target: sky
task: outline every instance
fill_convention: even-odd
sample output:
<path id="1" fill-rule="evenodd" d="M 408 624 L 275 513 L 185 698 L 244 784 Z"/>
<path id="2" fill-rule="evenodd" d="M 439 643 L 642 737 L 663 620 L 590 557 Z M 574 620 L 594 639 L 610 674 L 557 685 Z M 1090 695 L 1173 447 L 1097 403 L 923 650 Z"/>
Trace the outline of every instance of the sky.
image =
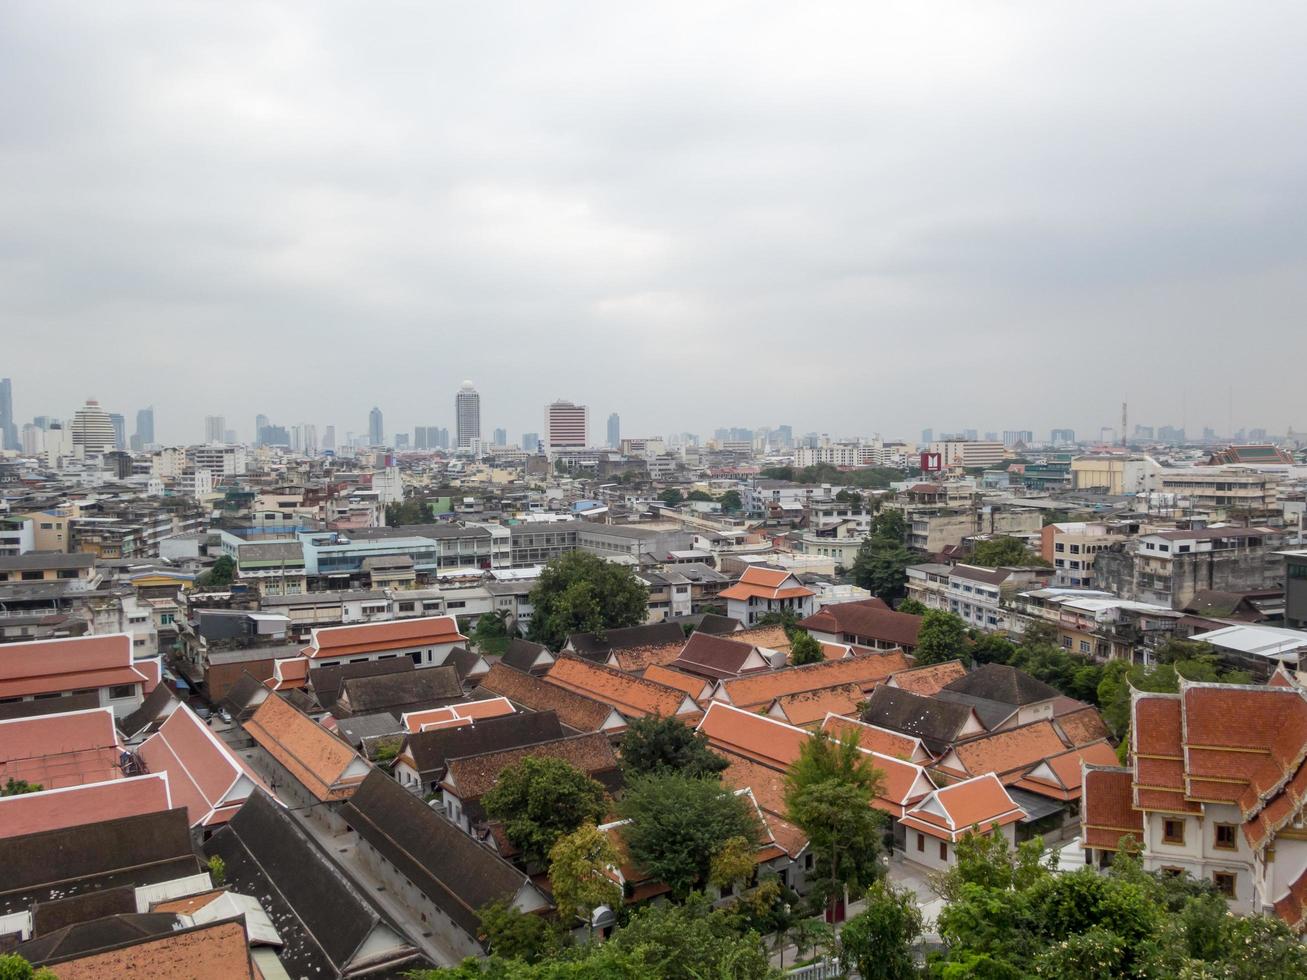
<path id="1" fill-rule="evenodd" d="M 482 430 L 540 431 L 545 403 L 560 397 L 589 405 L 594 439 L 615 410 L 628 436 L 789 424 L 798 432 L 917 438 L 921 430 L 1074 428 L 1084 435 L 1118 423 L 1123 399 L 1139 424 L 1307 430 L 1301 371 L 1307 351 L 1307 4 L 1293 3 L 1124 2 L 592 3 L 73 2 L 12 0 L 0 5 L 0 375 L 13 378 L 16 417 L 69 416 L 89 396 L 127 417 L 153 403 L 161 442 L 200 441 L 209 414 L 251 439 L 255 415 L 364 433 L 370 407 L 382 407 L 388 432 L 453 422 L 453 394 L 466 378 L 482 392 Z"/>

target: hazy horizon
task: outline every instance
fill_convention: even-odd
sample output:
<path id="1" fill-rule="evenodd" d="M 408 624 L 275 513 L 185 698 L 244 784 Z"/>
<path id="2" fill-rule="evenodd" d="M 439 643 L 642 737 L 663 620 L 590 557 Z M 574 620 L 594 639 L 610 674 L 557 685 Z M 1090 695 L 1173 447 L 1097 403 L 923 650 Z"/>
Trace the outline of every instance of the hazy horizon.
<path id="1" fill-rule="evenodd" d="M 386 433 L 453 424 L 453 395 L 465 377 L 482 393 L 482 433 L 542 431 L 544 404 L 558 397 L 589 405 L 591 439 L 601 441 L 610 411 L 630 436 L 787 424 L 800 432 L 916 438 L 922 431 L 1073 428 L 1084 438 L 1119 422 L 1122 399 L 1130 401 L 1130 425 L 1307 430 L 1298 384 L 1307 296 L 1307 80 L 1300 66 L 1307 11 L 1301 4 L 602 4 L 223 4 L 13 2 L 0 7 L 0 336 L 0 376 L 13 378 L 16 423 L 44 414 L 68 418 L 89 395 L 134 426 L 136 410 L 153 403 L 161 443 L 200 441 L 206 415 L 220 415 L 248 441 L 255 416 L 363 433 L 373 404 L 384 410 Z"/>

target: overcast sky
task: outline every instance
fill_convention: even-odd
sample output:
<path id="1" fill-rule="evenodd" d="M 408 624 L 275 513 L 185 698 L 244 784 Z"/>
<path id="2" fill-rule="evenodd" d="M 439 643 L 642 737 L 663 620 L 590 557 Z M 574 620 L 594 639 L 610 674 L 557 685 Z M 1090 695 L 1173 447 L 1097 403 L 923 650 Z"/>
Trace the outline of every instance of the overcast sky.
<path id="1" fill-rule="evenodd" d="M 628 436 L 790 423 L 799 431 L 917 437 L 921 428 L 1036 429 L 1114 425 L 1128 397 L 1132 422 L 1228 428 L 1232 385 L 1234 426 L 1307 429 L 1302 379 L 1307 340 L 1307 4 L 1166 2 L 760 3 L 238 3 L 8 1 L 0 5 L 0 375 L 13 377 L 16 417 L 67 416 L 89 395 L 127 416 L 153 402 L 160 440 L 198 441 L 209 413 L 250 439 L 255 414 L 365 433 L 371 405 L 384 409 L 387 432 L 453 421 L 453 393 L 465 377 L 482 391 L 482 430 L 539 431 L 544 403 L 560 396 L 590 405 L 593 438 L 616 410 Z"/>

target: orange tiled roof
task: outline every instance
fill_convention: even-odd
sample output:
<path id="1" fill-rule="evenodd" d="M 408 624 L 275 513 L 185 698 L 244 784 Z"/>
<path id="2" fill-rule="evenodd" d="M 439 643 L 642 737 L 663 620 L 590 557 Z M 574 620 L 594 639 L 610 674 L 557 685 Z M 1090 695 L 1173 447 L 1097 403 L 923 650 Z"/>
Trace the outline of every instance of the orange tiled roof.
<path id="1" fill-rule="evenodd" d="M 12 837 L 172 809 L 173 805 L 167 774 L 157 773 L 0 798 L 0 837 Z"/>
<path id="2" fill-rule="evenodd" d="M 800 727 L 813 726 L 821 722 L 829 715 L 857 711 L 857 705 L 865 698 L 859 685 L 851 683 L 809 691 L 803 691 L 780 696 L 774 700 L 768 710 L 768 714 Z"/>
<path id="3" fill-rule="evenodd" d="M 306 650 L 306 655 L 314 659 L 344 657 L 424 645 L 440 645 L 466 642 L 467 638 L 459 632 L 455 619 L 450 616 L 436 616 L 347 626 L 320 628 L 313 631 L 311 644 Z"/>
<path id="4" fill-rule="evenodd" d="M 134 663 L 131 635 L 123 633 L 24 642 L 0 645 L 0 699 L 119 685 L 138 684 L 148 693 L 157 681 L 147 663 L 157 669 L 157 661 Z"/>
<path id="5" fill-rule="evenodd" d="M 1070 749 L 1060 754 L 1048 757 L 1035 764 L 1012 784 L 1018 788 L 1063 801 L 1078 799 L 1082 793 L 1082 769 L 1085 764 L 1110 767 L 1116 765 L 1118 761 L 1114 750 L 1105 740 Z"/>
<path id="6" fill-rule="evenodd" d="M 785 586 L 785 582 L 793 578 L 793 574 L 782 570 L 769 569 L 752 566 L 745 570 L 742 576 L 736 583 L 720 592 L 719 596 L 726 599 L 747 600 L 754 597 L 773 600 L 788 598 L 804 598 L 816 595 L 813 591 L 799 584 Z"/>
<path id="7" fill-rule="evenodd" d="M 901 650 L 893 650 L 877 654 L 822 662 L 749 675 L 720 681 L 715 697 L 738 707 L 747 708 L 765 705 L 784 695 L 856 682 L 865 693 L 895 672 L 908 666 L 908 660 Z"/>
<path id="8" fill-rule="evenodd" d="M 930 757 L 920 739 L 851 718 L 832 714 L 825 718 L 820 731 L 837 738 L 842 737 L 845 732 L 854 731 L 862 748 L 890 757 L 918 763 L 929 761 Z"/>
<path id="9" fill-rule="evenodd" d="M 680 690 L 697 701 L 702 698 L 706 700 L 711 691 L 712 684 L 703 678 L 684 673 L 667 666 L 654 665 L 644 669 L 643 678 Z"/>
<path id="10" fill-rule="evenodd" d="M 887 681 L 887 685 L 924 696 L 935 696 L 944 686 L 966 675 L 966 669 L 958 659 L 946 662 L 911 668 L 896 673 Z"/>
<path id="11" fill-rule="evenodd" d="M 1115 851 L 1122 836 L 1130 836 L 1141 842 L 1143 835 L 1143 813 L 1134 806 L 1132 796 L 1132 774 L 1128 768 L 1086 765 L 1083 772 L 1082 838 L 1086 846 L 1103 850 Z"/>
<path id="12" fill-rule="evenodd" d="M 673 716 L 694 711 L 698 706 L 681 690 L 569 655 L 561 655 L 544 676 L 546 682 L 614 706 L 626 717 L 635 718 L 651 715 Z"/>
<path id="13" fill-rule="evenodd" d="M 1015 782 L 1028 768 L 1043 759 L 1062 754 L 1067 748 L 1049 720 L 1042 720 L 1036 722 L 956 744 L 936 764 L 936 768 L 950 775 L 966 777 L 995 773 L 1007 784 Z"/>
<path id="14" fill-rule="evenodd" d="M 901 822 L 905 825 L 954 842 L 976 825 L 984 832 L 995 826 L 1002 826 L 1023 819 L 1026 812 L 1013 801 L 998 778 L 991 773 L 977 777 L 936 790 L 904 815 Z"/>
<path id="15" fill-rule="evenodd" d="M 778 769 L 785 769 L 797 758 L 801 747 L 810 736 L 809 732 L 783 722 L 717 702 L 712 702 L 696 729 L 705 735 L 714 747 Z"/>
<path id="16" fill-rule="evenodd" d="M 309 672 L 309 660 L 302 656 L 274 660 L 273 667 L 273 675 L 263 683 L 274 691 L 301 689 L 307 685 Z"/>
<path id="17" fill-rule="evenodd" d="M 629 673 L 647 672 L 650 667 L 657 665 L 665 666 L 677 659 L 683 647 L 684 643 L 668 643 L 626 648 L 617 648 L 611 651 L 610 657 L 614 659 L 618 668 Z"/>
<path id="18" fill-rule="evenodd" d="M 122 774 L 118 764 L 122 749 L 111 708 L 103 707 L 0 721 L 0 784 L 11 778 L 52 789 L 119 778 Z"/>
<path id="19" fill-rule="evenodd" d="M 579 732 L 598 731 L 615 718 L 615 710 L 612 706 L 546 681 L 542 678 L 515 670 L 501 663 L 496 663 L 482 680 L 478 690 L 502 696 L 533 711 L 554 710 L 563 724 Z"/>
<path id="20" fill-rule="evenodd" d="M 369 767 L 358 757 L 350 746 L 278 696 L 268 696 L 244 725 L 246 732 L 319 800 L 324 802 L 349 798 L 365 777 Z"/>
<path id="21" fill-rule="evenodd" d="M 119 948 L 96 952 L 60 962 L 51 968 L 61 980 L 111 980 L 123 977 L 170 977 L 191 980 L 259 980 L 262 976 L 253 963 L 249 950 L 247 935 L 243 920 L 224 920 L 170 933 Z"/>
<path id="22" fill-rule="evenodd" d="M 1110 733 L 1098 710 L 1089 705 L 1080 710 L 1056 717 L 1055 724 L 1068 742 L 1073 745 L 1083 745 L 1109 738 Z"/>
<path id="23" fill-rule="evenodd" d="M 444 707 L 404 713 L 401 720 L 407 731 L 412 733 L 443 728 L 468 726 L 479 719 L 513 714 L 515 710 L 509 699 L 499 696 L 472 702 L 449 705 Z"/>

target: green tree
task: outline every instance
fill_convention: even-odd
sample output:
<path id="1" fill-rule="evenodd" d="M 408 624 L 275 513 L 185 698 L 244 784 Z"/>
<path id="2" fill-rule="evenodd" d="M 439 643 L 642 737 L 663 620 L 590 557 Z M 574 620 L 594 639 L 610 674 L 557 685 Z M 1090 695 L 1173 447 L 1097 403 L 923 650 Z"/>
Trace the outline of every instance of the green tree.
<path id="1" fill-rule="evenodd" d="M 927 608 L 921 601 L 911 598 L 906 598 L 897 606 L 897 611 L 902 613 L 921 616 L 925 614 Z"/>
<path id="2" fill-rule="evenodd" d="M 824 658 L 821 644 L 804 629 L 795 629 L 790 638 L 790 663 L 795 666 L 822 662 Z"/>
<path id="3" fill-rule="evenodd" d="M 917 645 L 914 651 L 915 663 L 920 666 L 960 659 L 967 664 L 971 663 L 965 626 L 959 617 L 943 610 L 928 609 L 922 618 Z"/>
<path id="4" fill-rule="evenodd" d="M 0 954 L 0 980 L 57 980 L 57 975 L 52 971 L 46 968 L 34 969 L 28 961 L 18 954 Z"/>
<path id="5" fill-rule="evenodd" d="M 432 518 L 429 502 L 412 496 L 407 496 L 404 500 L 387 504 L 385 508 L 385 525 L 392 528 L 408 525 L 414 525 L 430 523 Z"/>
<path id="6" fill-rule="evenodd" d="M 200 575 L 197 580 L 197 585 L 203 588 L 224 588 L 228 586 L 234 581 L 236 570 L 236 563 L 232 557 L 224 554 L 219 556 L 208 570 Z"/>
<path id="7" fill-rule="evenodd" d="M 487 654 L 502 655 L 509 645 L 510 640 L 508 622 L 509 611 L 501 609 L 485 613 L 479 616 L 472 637 L 479 651 Z"/>
<path id="8" fill-rule="evenodd" d="M 482 798 L 485 811 L 492 818 L 502 822 L 508 839 L 521 850 L 528 861 L 542 864 L 558 839 L 587 823 L 599 823 L 607 810 L 607 797 L 602 785 L 563 759 L 539 756 L 526 758 L 503 771 L 496 786 Z"/>
<path id="9" fill-rule="evenodd" d="M 560 649 L 570 634 L 576 632 L 592 632 L 638 625 L 644 622 L 647 614 L 648 591 L 631 570 L 582 551 L 574 551 L 552 560 L 546 566 L 529 596 L 534 610 L 529 637 L 555 650 Z"/>
<path id="10" fill-rule="evenodd" d="M 850 572 L 854 584 L 867 589 L 887 603 L 902 596 L 906 587 L 908 566 L 918 560 L 918 556 L 905 546 L 907 528 L 903 514 L 896 510 L 881 511 L 873 520 L 869 535 L 860 545 Z"/>
<path id="11" fill-rule="evenodd" d="M 915 894 L 909 890 L 897 888 L 891 883 L 883 879 L 872 884 L 866 892 L 866 908 L 843 924 L 839 937 L 841 966 L 847 972 L 855 969 L 862 980 L 907 980 L 918 975 L 914 949 L 922 933 L 923 919 Z"/>
<path id="12" fill-rule="evenodd" d="M 616 810 L 626 822 L 620 831 L 633 863 L 652 879 L 667 884 L 676 898 L 681 899 L 708 881 L 714 860 L 728 841 L 740 836 L 755 844 L 760 834 L 757 815 L 748 797 L 737 794 L 716 780 L 693 778 L 673 773 L 642 777 L 629 784 Z"/>
<path id="13" fill-rule="evenodd" d="M 713 857 L 710 864 L 708 883 L 719 889 L 725 889 L 748 881 L 756 871 L 756 844 L 740 836 L 727 840 Z"/>
<path id="14" fill-rule="evenodd" d="M 1012 536 L 1000 535 L 976 543 L 969 558 L 971 564 L 987 567 L 1035 566 L 1050 567 L 1047 561 L 1029 549 L 1021 539 Z"/>
<path id="15" fill-rule="evenodd" d="M 873 767 L 869 756 L 861 751 L 855 733 L 850 732 L 838 741 L 819 733 L 802 745 L 799 756 L 786 773 L 784 795 L 788 819 L 806 833 L 814 852 L 815 870 L 809 880 L 812 902 L 830 905 L 848 890 L 860 891 L 879 878 L 883 831 L 883 816 L 870 805 L 882 786 L 883 773 Z"/>
<path id="16" fill-rule="evenodd" d="M 724 512 L 733 514 L 740 512 L 743 508 L 743 503 L 740 495 L 738 491 L 732 489 L 725 492 L 719 499 Z"/>
<path id="17" fill-rule="evenodd" d="M 1178 691 L 1180 678 L 1192 681 L 1216 681 L 1233 684 L 1249 684 L 1252 680 L 1250 675 L 1243 671 L 1221 671 L 1215 656 L 1198 651 L 1192 658 L 1149 666 L 1114 660 L 1103 666 L 1095 695 L 1105 722 L 1116 738 L 1123 739 L 1128 729 L 1130 719 L 1131 691 L 1173 693 Z M 1172 647 L 1173 651 L 1185 649 Z"/>
<path id="18" fill-rule="evenodd" d="M 707 738 L 675 717 L 647 716 L 631 720 L 623 736 L 620 755 L 624 776 L 629 781 L 644 776 L 670 772 L 692 777 L 716 776 L 728 766 L 727 760 L 711 750 Z"/>
<path id="19" fill-rule="evenodd" d="M 681 504 L 685 498 L 680 490 L 674 487 L 671 487 L 664 490 L 658 494 L 658 499 L 670 507 L 675 507 Z"/>
<path id="20" fill-rule="evenodd" d="M 696 489 L 689 492 L 685 498 L 687 501 L 712 502 L 716 500 L 712 495 L 704 491 Z"/>
<path id="21" fill-rule="evenodd" d="M 549 953 L 557 951 L 558 945 L 547 921 L 542 916 L 525 913 L 500 900 L 487 904 L 478 911 L 482 931 L 490 954 L 498 958 L 521 960 L 533 964 Z"/>
<path id="22" fill-rule="evenodd" d="M 586 824 L 572 833 L 560 838 L 550 850 L 549 876 L 556 907 L 564 922 L 579 918 L 591 926 L 594 911 L 605 905 L 615 912 L 621 908 L 622 888 L 609 874 L 609 869 L 619 867 L 620 858 L 611 840 L 593 824 Z"/>
<path id="23" fill-rule="evenodd" d="M 43 785 L 30 783 L 25 780 L 17 780 L 13 777 L 9 777 L 3 787 L 0 787 L 0 797 L 7 797 L 43 791 Z"/>
<path id="24" fill-rule="evenodd" d="M 226 868 L 224 859 L 217 854 L 210 856 L 207 862 L 207 867 L 209 871 L 211 879 L 215 887 L 222 887 L 226 881 Z"/>

